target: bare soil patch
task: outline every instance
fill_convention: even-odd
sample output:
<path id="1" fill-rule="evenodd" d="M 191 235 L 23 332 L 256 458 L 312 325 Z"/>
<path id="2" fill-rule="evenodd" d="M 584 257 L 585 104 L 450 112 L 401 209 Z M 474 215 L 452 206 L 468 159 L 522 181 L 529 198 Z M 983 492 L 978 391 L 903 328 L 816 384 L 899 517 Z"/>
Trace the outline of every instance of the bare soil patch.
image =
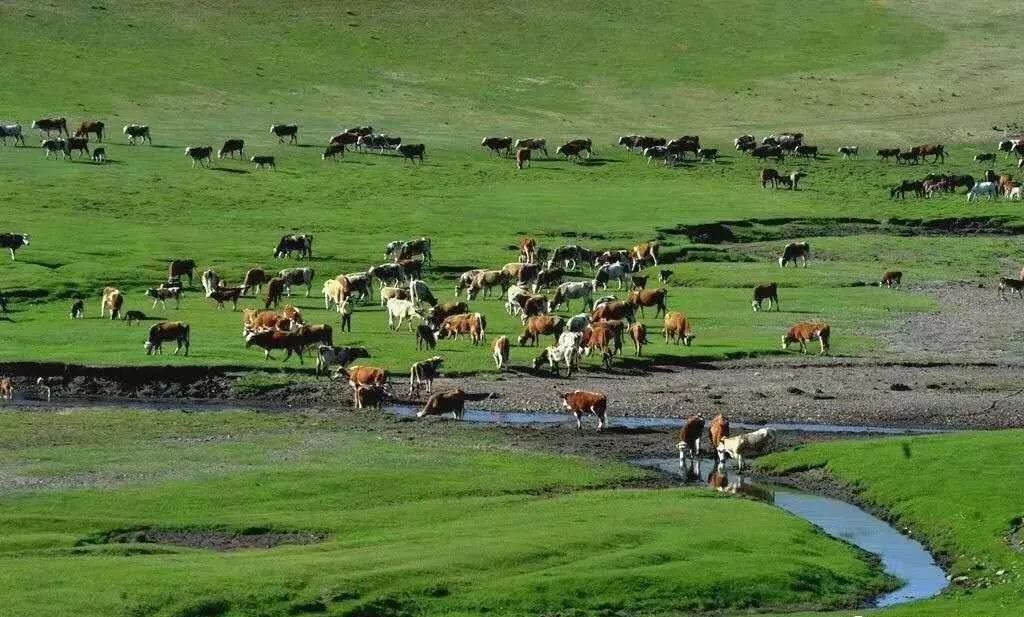
<path id="1" fill-rule="evenodd" d="M 113 544 L 156 544 L 217 551 L 229 551 L 245 549 L 267 549 L 284 545 L 301 545 L 321 542 L 326 538 L 325 534 L 310 532 L 277 532 L 262 530 L 248 530 L 244 532 L 235 532 L 212 530 L 183 530 L 148 528 L 129 530 L 117 530 L 82 540 L 78 545 Z"/>

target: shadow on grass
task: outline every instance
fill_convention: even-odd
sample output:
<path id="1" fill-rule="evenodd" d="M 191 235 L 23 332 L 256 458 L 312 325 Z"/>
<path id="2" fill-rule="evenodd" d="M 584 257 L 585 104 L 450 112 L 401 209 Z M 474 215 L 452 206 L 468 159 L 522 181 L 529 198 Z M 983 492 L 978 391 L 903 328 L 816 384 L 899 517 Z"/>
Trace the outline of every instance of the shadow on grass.
<path id="1" fill-rule="evenodd" d="M 252 173 L 247 169 L 243 169 L 223 167 L 211 167 L 210 169 L 214 171 L 237 174 L 247 174 Z"/>

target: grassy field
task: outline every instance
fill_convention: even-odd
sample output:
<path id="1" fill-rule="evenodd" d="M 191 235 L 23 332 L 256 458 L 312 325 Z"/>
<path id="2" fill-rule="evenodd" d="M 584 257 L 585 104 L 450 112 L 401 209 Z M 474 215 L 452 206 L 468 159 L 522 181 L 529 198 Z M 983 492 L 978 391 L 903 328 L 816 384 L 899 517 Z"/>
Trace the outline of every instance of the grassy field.
<path id="1" fill-rule="evenodd" d="M 7 344 L 0 359 L 65 360 L 95 364 L 162 363 L 167 359 L 142 359 L 143 332 L 95 320 L 100 288 L 114 284 L 128 293 L 128 308 L 191 322 L 194 330 L 194 363 L 264 366 L 257 351 L 243 351 L 236 315 L 218 313 L 194 292 L 179 311 L 148 310 L 141 291 L 163 279 L 168 260 L 189 257 L 236 282 L 249 267 L 284 268 L 269 256 L 279 235 L 293 230 L 315 234 L 317 281 L 382 262 L 384 244 L 396 238 L 433 237 L 437 262 L 425 278 L 448 300 L 453 278 L 464 269 L 513 262 L 519 236 L 532 234 L 545 246 L 577 242 L 592 248 L 617 248 L 658 237 L 675 274 L 669 308 L 686 312 L 697 327 L 697 348 L 678 351 L 656 343 L 650 350 L 663 363 L 775 353 L 783 329 L 800 318 L 830 320 L 840 356 L 876 353 L 875 334 L 901 313 L 937 308 L 929 298 L 851 287 L 898 267 L 910 283 L 1015 273 L 1024 255 L 1016 238 L 905 237 L 907 222 L 989 216 L 1017 225 L 1022 221 L 1017 203 L 967 205 L 963 197 L 890 203 L 885 186 L 933 170 L 981 173 L 969 158 L 997 137 L 1003 93 L 923 91 L 938 66 L 947 81 L 969 74 L 984 55 L 966 50 L 960 25 L 977 3 L 938 2 L 942 20 L 919 19 L 916 4 L 844 2 L 653 4 L 623 16 L 619 5 L 587 3 L 556 8 L 529 1 L 482 10 L 460 2 L 417 6 L 200 2 L 168 8 L 165 3 L 74 3 L 50 8 L 12 1 L 0 13 L 11 59 L 30 74 L 44 74 L 56 58 L 64 89 L 58 93 L 44 79 L 10 83 L 0 115 L 26 125 L 41 115 L 104 119 L 114 132 L 106 146 L 112 165 L 45 161 L 37 148 L 0 149 L 0 174 L 17 180 L 7 195 L 3 229 L 34 236 L 17 263 L 0 263 L 0 289 L 15 301 L 10 321 L 0 323 Z M 855 140 L 866 154 L 858 161 L 787 161 L 782 168 L 808 170 L 805 191 L 761 191 L 755 180 L 760 164 L 728 155 L 718 164 L 659 169 L 611 146 L 619 133 L 699 134 L 724 150 L 739 131 L 804 130 L 825 152 Z M 599 155 L 586 166 L 550 160 L 518 173 L 508 160 L 489 158 L 477 144 L 484 134 L 542 135 L 553 144 L 579 134 L 594 137 Z M 340 127 L 366 123 L 428 146 L 428 164 L 416 168 L 394 157 L 351 154 L 338 164 L 319 160 L 319 146 Z M 403 366 L 417 357 L 411 336 L 387 334 L 383 312 L 366 307 L 355 315 L 356 330 L 338 344 L 367 344 L 380 364 Z M 249 153 L 273 153 L 281 170 L 260 173 L 240 161 L 218 162 L 213 170 L 191 169 L 181 150 L 188 144 L 218 144 L 227 137 L 245 137 Z M 875 146 L 941 139 L 963 144 L 984 138 L 980 144 L 955 146 L 950 163 L 908 169 L 878 163 L 869 153 Z M 692 244 L 677 226 L 752 219 L 792 221 L 755 225 L 740 243 L 709 247 Z M 772 261 L 784 242 L 797 238 L 811 239 L 817 261 L 806 271 L 780 272 Z M 770 280 L 781 283 L 784 314 L 750 315 L 749 287 Z M 443 344 L 450 371 L 488 371 L 490 354 L 459 344 Z M 129 147 L 117 129 L 129 121 L 152 125 L 155 147 Z M 518 326 L 490 301 L 472 304 L 489 317 L 491 335 L 517 334 Z M 266 131 L 271 122 L 299 122 L 303 147 L 277 145 Z M 88 299 L 89 320 L 69 324 L 63 316 L 76 294 Z M 335 322 L 336 316 L 301 298 L 310 322 Z M 853 230 L 836 220 L 851 217 L 875 221 Z M 967 117 L 973 122 L 949 132 L 935 128 L 936 118 L 947 128 Z M 514 350 L 515 365 L 530 359 L 533 350 Z M 635 44 L 635 31 L 665 44 Z M 74 31 L 75 37 L 48 38 L 52 31 Z M 750 41 L 723 53 L 726 40 Z M 1003 8 L 1008 23 L 1018 9 Z"/>
<path id="2" fill-rule="evenodd" d="M 4 613 L 26 616 L 77 615 L 188 616 L 329 614 L 334 615 L 665 614 L 696 610 L 835 606 L 891 584 L 845 545 L 828 539 L 803 522 L 758 502 L 724 498 L 703 490 L 654 490 L 602 488 L 642 477 L 646 473 L 627 466 L 508 450 L 480 431 L 460 431 L 443 442 L 374 436 L 346 427 L 345 420 L 232 412 L 191 414 L 99 411 L 60 414 L 36 413 L 0 414 L 0 583 L 4 590 Z M 224 553 L 149 544 L 97 544 L 93 539 L 109 531 L 141 528 L 312 531 L 329 534 L 324 543 Z M 781 545 L 789 547 L 785 554 L 751 548 Z"/>
<path id="3" fill-rule="evenodd" d="M 1011 529 L 1020 525 L 1024 502 L 1011 486 L 1022 471 L 1020 452 L 1021 431 L 994 432 L 927 437 L 874 440 L 813 445 L 777 454 L 758 462 L 761 467 L 778 473 L 821 466 L 836 478 L 861 489 L 864 500 L 882 507 L 896 517 L 899 527 L 907 526 L 950 560 L 952 577 L 968 576 L 972 588 L 940 598 L 878 613 L 896 616 L 971 615 L 1016 616 L 1024 596 L 1020 578 L 1024 557 L 1007 544 Z M 968 470 L 984 470 L 977 474 Z"/>

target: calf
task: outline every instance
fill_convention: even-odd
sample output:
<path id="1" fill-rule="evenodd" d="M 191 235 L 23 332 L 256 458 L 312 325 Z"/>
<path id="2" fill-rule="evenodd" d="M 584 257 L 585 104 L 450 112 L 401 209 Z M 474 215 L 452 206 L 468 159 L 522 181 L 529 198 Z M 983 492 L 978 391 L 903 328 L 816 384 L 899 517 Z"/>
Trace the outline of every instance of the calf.
<path id="1" fill-rule="evenodd" d="M 529 166 L 531 159 L 531 150 L 527 148 L 519 148 L 516 152 L 516 163 L 517 169 L 521 170 Z"/>
<path id="2" fill-rule="evenodd" d="M 338 156 L 344 157 L 345 147 L 343 144 L 335 144 L 333 143 L 328 145 L 322 154 L 321 158 L 324 160 L 331 159 L 337 161 Z"/>
<path id="3" fill-rule="evenodd" d="M 322 344 L 317 347 L 317 357 L 315 374 L 318 376 L 322 374 L 327 375 L 332 365 L 337 365 L 343 368 L 356 359 L 361 358 L 369 358 L 371 354 L 363 347 L 338 347 Z"/>
<path id="4" fill-rule="evenodd" d="M 719 157 L 719 150 L 716 148 L 699 148 L 696 153 L 699 159 L 703 161 L 707 161 L 716 162 Z"/>
<path id="5" fill-rule="evenodd" d="M 125 321 L 126 325 L 131 326 L 133 322 L 141 322 L 147 320 L 146 316 L 143 312 L 136 310 L 129 310 L 124 312 L 122 319 Z"/>
<path id="6" fill-rule="evenodd" d="M 148 334 L 148 339 L 144 345 L 147 355 L 162 353 L 162 343 L 166 341 L 176 341 L 175 355 L 184 348 L 184 355 L 188 356 L 190 344 L 190 327 L 187 323 L 174 321 L 175 322 L 161 322 L 151 327 Z"/>
<path id="7" fill-rule="evenodd" d="M 56 161 L 56 159 L 58 154 L 63 154 L 65 149 L 66 143 L 63 139 L 46 139 L 41 143 L 41 147 L 44 151 L 46 159 L 50 158 L 50 155 L 53 154 Z"/>
<path id="8" fill-rule="evenodd" d="M 704 432 L 705 426 L 705 421 L 700 415 L 690 417 L 685 423 L 678 434 L 679 466 L 683 466 L 688 455 L 695 460 L 699 458 L 700 448 L 700 442 Z"/>
<path id="9" fill-rule="evenodd" d="M 7 377 L 0 379 L 0 397 L 7 401 L 13 400 L 15 393 L 12 380 Z"/>
<path id="10" fill-rule="evenodd" d="M 237 303 L 243 291 L 243 287 L 220 287 L 207 293 L 207 298 L 214 300 L 217 304 L 219 309 L 224 309 L 224 302 L 231 302 L 233 311 L 237 310 Z"/>
<path id="11" fill-rule="evenodd" d="M 454 419 L 461 420 L 464 416 L 466 396 L 466 392 L 461 389 L 456 389 L 434 394 L 430 397 L 421 411 L 417 413 L 417 417 L 420 418 L 432 415 L 442 415 L 446 413 L 452 413 Z"/>
<path id="12" fill-rule="evenodd" d="M 664 318 L 664 322 L 663 333 L 666 343 L 672 342 L 678 345 L 680 341 L 686 346 L 690 346 L 695 336 L 690 330 L 689 323 L 686 317 L 683 313 L 674 311 L 666 314 Z"/>
<path id="13" fill-rule="evenodd" d="M 410 372 L 410 381 L 409 396 L 411 397 L 417 394 L 425 384 L 427 393 L 431 393 L 433 383 L 434 379 L 440 376 L 440 370 L 443 360 L 440 356 L 435 356 L 426 360 L 414 363 L 411 367 Z"/>
<path id="14" fill-rule="evenodd" d="M 176 304 L 175 308 L 180 309 L 180 301 L 182 294 L 182 289 L 179 287 L 171 287 L 169 288 L 151 288 L 146 291 L 145 295 L 154 299 L 153 308 L 159 303 L 166 310 L 166 300 L 170 299 L 174 299 Z"/>
<path id="15" fill-rule="evenodd" d="M 508 366 L 509 359 L 510 345 L 509 340 L 507 336 L 502 336 L 494 341 L 492 356 L 496 364 L 497 370 L 502 371 Z"/>
<path id="16" fill-rule="evenodd" d="M 72 155 L 72 151 L 78 151 L 81 156 L 89 156 L 90 152 L 88 146 L 88 138 L 84 137 L 76 137 L 72 136 L 64 140 L 64 147 L 63 158 L 70 159 Z"/>
<path id="17" fill-rule="evenodd" d="M 899 287 L 901 284 L 902 272 L 898 271 L 886 271 L 883 275 L 879 284 L 880 287 L 885 287 L 890 288 Z"/>
<path id="18" fill-rule="evenodd" d="M 829 351 L 830 325 L 823 323 L 817 323 L 801 322 L 794 325 L 782 338 L 782 348 L 785 352 L 791 343 L 798 343 L 800 347 L 801 353 L 806 354 L 806 344 L 811 341 L 818 340 L 820 344 L 820 355 L 826 355 Z"/>
<path id="19" fill-rule="evenodd" d="M 218 158 L 222 160 L 226 156 L 233 158 L 236 152 L 242 159 L 244 156 L 244 140 L 240 139 L 227 139 L 218 152 Z"/>
<path id="20" fill-rule="evenodd" d="M 353 390 L 355 409 L 362 409 L 363 405 L 358 395 L 360 388 L 369 388 L 378 389 L 381 395 L 387 394 L 389 387 L 389 375 L 387 370 L 382 368 L 354 365 L 348 368 L 339 368 L 335 377 L 343 375 L 348 378 L 348 383 Z"/>
<path id="21" fill-rule="evenodd" d="M 100 147 L 94 149 L 92 153 L 91 158 L 93 162 L 102 164 L 107 161 L 105 149 L 106 148 Z"/>
<path id="22" fill-rule="evenodd" d="M 250 161 L 256 165 L 254 166 L 258 169 L 265 167 L 273 168 L 276 172 L 275 156 L 258 155 L 251 157 Z"/>
<path id="23" fill-rule="evenodd" d="M 603 430 L 607 424 L 607 398 L 605 394 L 589 391 L 576 390 L 561 395 L 563 407 L 575 417 L 578 431 L 582 428 L 581 418 L 585 414 L 593 414 L 598 420 L 597 430 Z"/>
<path id="24" fill-rule="evenodd" d="M 70 312 L 70 318 L 75 319 L 84 319 L 84 301 L 78 298 L 72 305 Z"/>
<path id="25" fill-rule="evenodd" d="M 712 421 L 709 432 L 710 440 L 712 448 L 716 450 L 721 442 L 730 435 L 730 424 L 728 419 L 722 415 L 717 415 Z"/>
<path id="26" fill-rule="evenodd" d="M 762 309 L 762 304 L 765 300 L 769 301 L 767 310 L 771 312 L 773 305 L 776 311 L 780 311 L 777 293 L 777 284 L 773 282 L 767 284 L 759 285 L 754 288 L 753 294 L 752 309 L 756 312 Z"/>
<path id="27" fill-rule="evenodd" d="M 743 457 L 755 454 L 761 454 L 769 452 L 774 448 L 777 439 L 775 430 L 767 427 L 753 432 L 735 437 L 725 437 L 719 443 L 716 449 L 720 460 L 723 464 L 727 457 L 735 458 L 738 470 L 743 468 Z"/>

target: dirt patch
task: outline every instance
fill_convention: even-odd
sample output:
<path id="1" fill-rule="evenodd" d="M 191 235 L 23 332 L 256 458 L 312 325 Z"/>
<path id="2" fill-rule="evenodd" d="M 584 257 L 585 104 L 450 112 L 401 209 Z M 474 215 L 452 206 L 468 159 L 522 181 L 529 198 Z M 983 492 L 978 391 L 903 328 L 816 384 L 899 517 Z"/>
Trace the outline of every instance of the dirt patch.
<path id="1" fill-rule="evenodd" d="M 284 545 L 302 545 L 322 542 L 327 538 L 326 534 L 311 532 L 276 532 L 258 529 L 235 532 L 212 530 L 184 530 L 149 528 L 128 530 L 117 530 L 84 539 L 76 545 L 81 546 L 103 544 L 156 544 L 217 551 L 229 551 L 247 549 L 267 549 Z"/>
<path id="2" fill-rule="evenodd" d="M 1024 554 L 1024 521 L 1019 517 L 1011 521 L 1011 527 L 1007 537 L 1007 542 L 1012 549 L 1019 553 Z"/>

